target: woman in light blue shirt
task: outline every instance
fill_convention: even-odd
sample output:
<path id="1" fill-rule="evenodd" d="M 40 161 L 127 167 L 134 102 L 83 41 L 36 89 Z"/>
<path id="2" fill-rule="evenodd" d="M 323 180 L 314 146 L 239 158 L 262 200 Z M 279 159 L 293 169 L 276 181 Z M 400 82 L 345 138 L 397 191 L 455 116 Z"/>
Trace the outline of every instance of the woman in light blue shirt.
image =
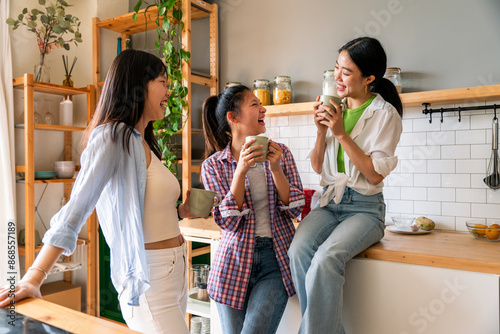
<path id="1" fill-rule="evenodd" d="M 75 181 L 70 200 L 51 220 L 51 227 L 43 238 L 44 245 L 38 257 L 17 285 L 15 299 L 19 300 L 28 297 L 41 297 L 40 287 L 52 267 L 61 254 L 69 255 L 74 251 L 79 232 L 90 214 L 96 208 L 102 230 L 111 251 L 111 279 L 118 293 L 124 318 L 131 329 L 146 333 L 163 333 L 167 328 L 174 333 L 188 333 L 185 318 L 187 299 L 186 249 L 178 224 L 178 219 L 191 216 L 189 209 L 189 191 L 186 203 L 174 206 L 181 191 L 177 180 L 160 161 L 161 155 L 153 134 L 152 121 L 163 118 L 169 95 L 165 66 L 160 59 L 144 51 L 126 50 L 118 55 L 109 69 L 96 111 L 84 137 L 84 150 L 81 157 L 81 168 Z M 0 307 L 10 303 L 6 288 L 0 288 Z M 146 224 L 146 217 L 152 215 L 160 208 L 165 219 L 152 219 Z"/>

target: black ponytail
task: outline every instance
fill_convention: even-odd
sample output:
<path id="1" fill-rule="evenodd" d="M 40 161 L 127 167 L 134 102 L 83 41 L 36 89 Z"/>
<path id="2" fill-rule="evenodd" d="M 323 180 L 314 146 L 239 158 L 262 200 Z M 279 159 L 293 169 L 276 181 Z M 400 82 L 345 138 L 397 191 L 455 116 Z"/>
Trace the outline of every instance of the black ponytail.
<path id="1" fill-rule="evenodd" d="M 398 114 L 402 117 L 403 112 L 403 108 L 401 98 L 400 100 L 399 94 L 395 86 L 391 81 L 383 77 L 373 82 L 371 91 L 379 94 L 388 102 L 395 107 L 398 112 Z"/>
<path id="2" fill-rule="evenodd" d="M 379 94 L 388 102 L 395 107 L 401 117 L 403 114 L 403 108 L 402 103 L 396 88 L 392 82 L 387 79 L 383 78 L 387 65 L 387 56 L 380 42 L 374 38 L 368 37 L 360 37 L 349 42 L 339 49 L 339 53 L 345 50 L 349 55 L 351 59 L 358 67 L 362 73 L 363 77 L 367 77 L 371 75 L 375 75 L 375 80 L 370 84 L 371 88 L 371 91 Z"/>
<path id="3" fill-rule="evenodd" d="M 240 108 L 245 96 L 245 92 L 250 90 L 249 88 L 243 85 L 237 85 L 225 89 L 222 93 L 217 96 L 211 96 L 204 101 L 203 108 L 203 125 L 205 140 L 205 158 L 207 158 L 216 152 L 224 149 L 231 140 L 231 129 L 227 119 L 227 114 L 230 110 L 236 117 L 240 112 Z"/>

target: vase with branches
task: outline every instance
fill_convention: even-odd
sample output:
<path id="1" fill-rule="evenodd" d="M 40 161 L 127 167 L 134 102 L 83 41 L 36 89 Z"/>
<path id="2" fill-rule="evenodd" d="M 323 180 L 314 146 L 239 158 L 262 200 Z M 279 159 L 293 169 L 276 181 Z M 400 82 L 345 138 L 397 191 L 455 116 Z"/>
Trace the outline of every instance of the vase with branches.
<path id="1" fill-rule="evenodd" d="M 40 54 L 40 62 L 35 66 L 34 81 L 43 81 L 50 82 L 49 77 L 43 77 L 44 71 L 47 67 L 45 61 L 45 57 L 53 49 L 57 47 L 62 47 L 68 51 L 70 47 L 72 41 L 76 46 L 83 41 L 79 29 L 81 22 L 76 16 L 66 13 L 66 8 L 72 6 L 63 0 L 57 0 L 53 3 L 46 5 L 46 0 L 38 0 L 39 4 L 46 7 L 43 9 L 34 8 L 30 10 L 25 7 L 16 19 L 10 18 L 6 19 L 7 24 L 12 26 L 14 31 L 21 26 L 26 26 L 28 30 L 35 33 Z M 66 34 L 70 36 L 68 39 Z"/>
<path id="2" fill-rule="evenodd" d="M 187 100 L 188 90 L 183 84 L 182 63 L 189 62 L 190 56 L 190 52 L 186 51 L 182 43 L 182 30 L 184 26 L 182 19 L 183 15 L 182 8 L 182 0 L 160 0 L 146 1 L 140 0 L 135 4 L 133 17 L 135 21 L 138 15 L 143 15 L 153 18 L 156 25 L 156 35 L 155 46 L 158 52 L 163 56 L 167 70 L 167 74 L 169 81 L 171 94 L 168 100 L 164 118 L 153 123 L 153 126 L 162 154 L 165 166 L 176 174 L 175 163 L 178 159 L 176 152 L 173 148 L 176 146 L 175 135 L 179 133 L 183 127 L 183 110 L 188 104 Z M 144 11 L 140 12 L 141 6 L 145 6 Z M 153 7 L 156 11 L 151 10 Z"/>

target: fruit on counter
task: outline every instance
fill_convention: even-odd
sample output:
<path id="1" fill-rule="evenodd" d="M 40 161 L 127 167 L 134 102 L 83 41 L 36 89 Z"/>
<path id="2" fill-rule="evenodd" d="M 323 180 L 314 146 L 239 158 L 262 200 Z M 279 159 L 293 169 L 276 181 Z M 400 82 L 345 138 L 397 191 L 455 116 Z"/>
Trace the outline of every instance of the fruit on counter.
<path id="1" fill-rule="evenodd" d="M 434 221 L 426 217 L 422 216 L 415 219 L 415 223 L 419 225 L 424 230 L 425 230 L 429 231 L 434 229 L 435 228 L 435 224 Z"/>
<path id="2" fill-rule="evenodd" d="M 476 233 L 478 237 L 483 237 L 485 236 L 485 232 L 487 228 L 487 225 L 481 224 L 475 224 L 474 227 L 474 233 Z"/>
<path id="3" fill-rule="evenodd" d="M 499 238 L 500 236 L 500 225 L 496 224 L 493 224 L 489 226 L 488 227 L 484 232 L 484 233 L 488 239 L 493 240 L 495 240 Z"/>

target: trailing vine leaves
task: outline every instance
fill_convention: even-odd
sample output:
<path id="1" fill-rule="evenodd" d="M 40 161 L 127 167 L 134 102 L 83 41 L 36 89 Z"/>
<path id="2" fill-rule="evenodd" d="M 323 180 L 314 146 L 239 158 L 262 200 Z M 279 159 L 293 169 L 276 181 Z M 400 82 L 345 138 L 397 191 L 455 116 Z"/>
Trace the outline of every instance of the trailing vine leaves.
<path id="1" fill-rule="evenodd" d="M 190 52 L 184 50 L 182 42 L 182 31 L 184 24 L 182 20 L 183 15 L 182 10 L 182 0 L 154 0 L 150 2 L 139 0 L 134 7 L 134 12 L 133 17 L 135 21 L 138 15 L 145 15 L 145 17 L 151 17 L 151 15 L 156 15 L 155 20 L 157 36 L 155 46 L 159 53 L 163 55 L 167 71 L 167 75 L 170 83 L 170 90 L 171 94 L 168 100 L 164 118 L 161 120 L 155 121 L 153 125 L 166 167 L 176 174 L 175 163 L 178 158 L 173 148 L 175 147 L 175 135 L 181 131 L 184 125 L 182 116 L 184 107 L 188 105 L 187 101 L 188 89 L 183 85 L 182 62 L 188 62 L 190 58 Z M 143 13 L 139 13 L 140 8 L 144 3 L 146 7 Z M 151 11 L 151 7 L 156 7 L 158 12 Z"/>

